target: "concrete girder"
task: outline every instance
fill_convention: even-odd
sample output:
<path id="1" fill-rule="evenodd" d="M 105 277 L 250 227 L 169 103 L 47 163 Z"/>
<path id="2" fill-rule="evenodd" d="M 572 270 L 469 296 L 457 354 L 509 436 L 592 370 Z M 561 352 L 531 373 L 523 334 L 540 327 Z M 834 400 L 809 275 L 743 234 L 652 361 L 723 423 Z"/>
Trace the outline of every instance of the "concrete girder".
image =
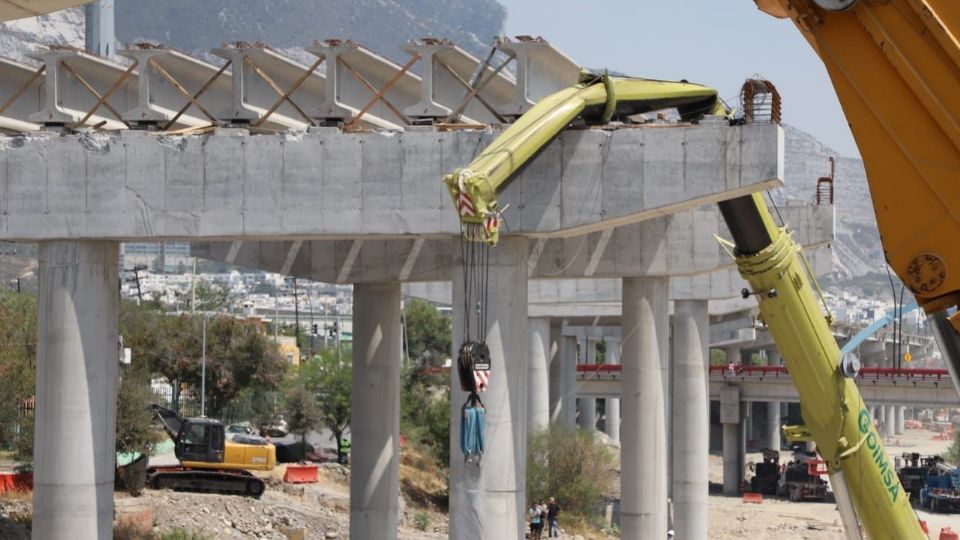
<path id="1" fill-rule="evenodd" d="M 0 224 L 3 240 L 35 241 L 49 238 L 114 240 L 324 238 L 458 236 L 460 221 L 439 181 L 441 174 L 467 162 L 497 134 L 414 130 L 401 133 L 344 133 L 335 128 L 319 128 L 308 133 L 251 136 L 244 130 L 218 130 L 214 135 L 165 138 L 129 131 L 118 134 L 45 135 L 16 140 L 0 139 L 0 176 L 9 204 Z M 563 133 L 499 198 L 518 210 L 506 214 L 513 234 L 571 236 L 635 223 L 782 184 L 782 128 L 768 124 L 736 127 L 679 127 L 668 129 L 587 130 Z M 698 147 L 696 142 L 728 148 L 708 164 L 701 159 L 672 161 L 651 152 L 650 147 Z M 646 180 L 623 182 L 602 170 L 635 170 L 649 167 Z M 612 139 L 648 150 L 629 154 L 604 149 Z M 654 186 L 680 177 L 682 187 L 671 187 L 653 197 Z M 546 169 L 558 174 L 544 177 Z"/>
<path id="2" fill-rule="evenodd" d="M 44 14 L 90 3 L 95 0 L 30 0 L 28 3 L 23 0 L 0 0 L 0 21 L 5 21 L 33 17 Z"/>
<path id="3" fill-rule="evenodd" d="M 865 401 L 872 404 L 938 407 L 956 405 L 956 391 L 949 378 L 938 381 L 911 381 L 907 383 L 900 381 L 864 381 L 857 385 Z M 735 387 L 739 389 L 741 402 L 769 402 L 773 401 L 799 403 L 799 398 L 792 378 L 783 376 L 729 383 L 715 376 L 710 377 L 710 391 L 711 399 L 719 401 L 721 388 Z M 590 397 L 599 398 L 620 397 L 620 377 L 602 376 L 598 374 L 591 374 L 591 380 L 578 379 L 576 396 L 581 397 Z"/>
<path id="4" fill-rule="evenodd" d="M 479 60 L 455 44 L 444 40 L 427 39 L 412 42 L 402 48 L 405 52 L 421 55 L 420 65 L 422 81 L 420 99 L 417 103 L 408 107 L 404 112 L 408 117 L 440 119 L 452 114 L 469 93 L 468 85 L 480 66 Z M 483 84 L 476 97 L 470 100 L 463 109 L 462 120 L 490 123 L 500 122 L 504 119 L 495 115 L 498 109 L 504 106 L 515 96 L 515 81 L 502 71 L 494 75 L 494 68 L 487 65 L 477 83 Z"/>
<path id="5" fill-rule="evenodd" d="M 27 121 L 39 124 L 74 125 L 86 118 L 85 126 L 101 125 L 102 129 L 112 130 L 125 129 L 126 125 L 122 120 L 122 112 L 133 107 L 137 100 L 137 85 L 135 72 L 123 79 L 128 67 L 84 52 L 72 49 L 53 49 L 27 55 L 45 64 L 42 108 L 26 116 Z M 105 97 L 102 104 L 93 114 L 89 114 L 101 100 L 100 96 Z M 118 83 L 119 87 L 109 96 L 105 95 Z"/>
<path id="6" fill-rule="evenodd" d="M 185 105 L 190 104 L 171 127 L 178 128 L 200 127 L 216 122 L 216 117 L 209 119 L 203 111 L 211 115 L 218 113 L 219 104 L 230 100 L 232 72 L 228 70 L 216 76 L 220 68 L 172 49 L 145 47 L 122 50 L 117 54 L 137 62 L 137 106 L 123 111 L 122 118 L 130 124 L 155 125 L 165 128 Z M 180 89 L 195 96 L 204 86 L 208 87 L 196 100 L 198 107 Z M 173 77 L 180 90 L 166 77 Z"/>
<path id="7" fill-rule="evenodd" d="M 232 74 L 232 90 L 229 105 L 221 104 L 219 109 L 212 111 L 219 119 L 231 124 L 257 124 L 295 83 L 308 71 L 309 67 L 279 54 L 265 47 L 242 44 L 212 50 L 214 54 L 230 62 Z M 262 123 L 264 127 L 276 129 L 303 129 L 313 124 L 309 114 L 310 110 L 319 106 L 325 93 L 326 81 L 314 70 L 294 93 Z"/>
<path id="8" fill-rule="evenodd" d="M 333 91 L 326 92 L 324 101 L 311 111 L 311 115 L 323 121 L 352 121 L 389 82 L 393 81 L 392 87 L 383 94 L 384 98 L 374 103 L 364 115 L 370 114 L 380 120 L 372 121 L 377 127 L 384 129 L 399 129 L 409 121 L 403 111 L 417 102 L 420 97 L 421 78 L 409 70 L 401 74 L 401 67 L 389 60 L 352 41 L 329 40 L 307 48 L 307 51 L 325 60 L 325 72 L 328 83 Z"/>
<path id="9" fill-rule="evenodd" d="M 510 103 L 500 107 L 500 114 L 512 116 L 520 116 L 542 98 L 550 94 L 578 83 L 581 70 L 580 66 L 542 38 L 531 38 L 527 36 L 518 36 L 515 41 L 504 37 L 498 43 L 496 48 L 515 58 L 517 84 L 514 98 Z"/>
<path id="10" fill-rule="evenodd" d="M 450 284 L 435 281 L 443 278 L 453 253 L 459 250 L 456 240 L 406 238 L 398 240 L 368 239 L 359 244 L 357 240 L 320 240 L 304 241 L 300 256 L 287 267 L 283 267 L 289 242 L 265 241 L 194 243 L 194 254 L 202 257 L 324 282 L 374 282 L 388 280 L 411 282 L 436 282 L 421 286 L 408 286 L 407 294 L 440 303 L 450 303 Z M 608 251 L 609 258 L 619 259 L 621 265 L 604 261 L 595 264 L 606 268 L 603 275 L 632 274 L 625 267 L 639 268 L 646 263 L 652 276 L 664 273 L 663 264 L 672 272 L 671 291 L 672 299 L 686 299 L 695 294 L 704 299 L 727 298 L 738 295 L 743 283 L 725 253 L 714 251 L 698 255 L 692 253 L 683 261 L 667 254 L 671 251 L 658 246 L 664 242 L 678 250 L 706 232 L 692 224 L 707 215 L 719 221 L 719 214 L 707 207 L 672 216 L 663 217 L 616 229 L 614 237 L 623 229 L 630 231 L 622 234 L 645 238 L 633 248 Z M 550 266 L 566 265 L 564 272 L 554 272 L 534 263 L 528 264 L 528 278 L 539 280 L 530 284 L 531 309 L 544 310 L 539 316 L 575 316 L 560 309 L 561 314 L 549 313 L 549 306 L 565 304 L 584 315 L 595 314 L 609 315 L 612 308 L 618 310 L 620 283 L 617 279 L 550 279 L 561 275 L 582 277 L 585 267 L 576 265 L 577 255 L 574 250 L 568 263 L 563 261 L 562 247 L 566 239 L 542 239 L 542 252 L 549 252 L 554 259 Z M 814 260 L 829 260 L 829 247 L 818 229 L 809 228 L 797 237 L 813 249 L 808 249 Z M 662 231 L 662 221 L 670 221 L 674 234 L 661 236 L 631 231 L 649 227 Z M 675 274 L 687 271 L 720 273 L 722 276 L 695 276 L 691 280 Z M 801 214 L 815 207 L 793 207 Z M 751 300 L 738 309 L 749 309 L 755 303 Z M 351 254 L 355 262 L 348 267 L 344 265 Z M 673 260 L 667 264 L 656 261 L 668 258 Z M 611 306 L 594 307 L 605 302 Z"/>
<path id="11" fill-rule="evenodd" d="M 5 81 L 0 86 L 0 104 L 6 104 L 6 108 L 0 111 L 0 133 L 9 132 L 22 132 L 39 130 L 41 126 L 28 120 L 29 116 L 40 109 L 43 104 L 43 82 L 42 73 L 37 73 L 37 69 L 29 67 L 5 58 L 0 58 L 0 81 Z"/>

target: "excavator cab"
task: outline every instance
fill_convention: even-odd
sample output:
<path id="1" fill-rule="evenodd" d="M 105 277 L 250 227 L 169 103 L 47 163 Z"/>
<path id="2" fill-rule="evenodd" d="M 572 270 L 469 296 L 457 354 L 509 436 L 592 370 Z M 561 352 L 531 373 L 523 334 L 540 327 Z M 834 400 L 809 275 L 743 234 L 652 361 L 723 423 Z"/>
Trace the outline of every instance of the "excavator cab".
<path id="1" fill-rule="evenodd" d="M 219 421 L 206 418 L 188 419 L 183 421 L 176 439 L 175 452 L 176 457 L 182 461 L 213 463 L 222 463 L 224 459 L 225 437 L 223 424 Z"/>

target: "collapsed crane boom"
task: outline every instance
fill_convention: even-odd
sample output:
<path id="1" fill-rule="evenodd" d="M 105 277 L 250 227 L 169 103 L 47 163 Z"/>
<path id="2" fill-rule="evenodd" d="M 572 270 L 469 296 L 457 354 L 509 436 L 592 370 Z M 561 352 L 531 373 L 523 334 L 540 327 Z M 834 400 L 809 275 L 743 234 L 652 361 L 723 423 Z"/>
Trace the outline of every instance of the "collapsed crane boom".
<path id="1" fill-rule="evenodd" d="M 593 75 L 584 73 L 580 84 L 545 97 L 495 139 L 493 143 L 468 165 L 443 177 L 460 217 L 466 239 L 472 241 L 482 241 L 494 246 L 497 242 L 501 218 L 497 195 L 533 158 L 577 118 L 602 122 L 663 109 L 676 108 L 682 120 L 692 120 L 707 114 L 726 115 L 730 113 L 718 98 L 716 89 L 691 83 Z"/>

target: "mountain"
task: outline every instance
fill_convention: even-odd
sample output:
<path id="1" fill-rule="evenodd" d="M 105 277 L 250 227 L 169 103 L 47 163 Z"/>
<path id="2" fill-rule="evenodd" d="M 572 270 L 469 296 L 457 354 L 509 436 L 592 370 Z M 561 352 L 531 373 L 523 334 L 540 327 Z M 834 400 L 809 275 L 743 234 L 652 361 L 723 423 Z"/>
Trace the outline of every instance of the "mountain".
<path id="1" fill-rule="evenodd" d="M 829 175 L 830 169 L 828 158 L 832 156 L 836 161 L 835 183 L 836 231 L 836 240 L 833 245 L 834 283 L 876 273 L 884 273 L 885 263 L 863 163 L 860 159 L 840 156 L 837 152 L 821 143 L 813 136 L 786 124 L 785 129 L 785 187 L 775 194 L 775 200 L 787 199 L 805 201 L 814 201 L 817 179 Z"/>
<path id="2" fill-rule="evenodd" d="M 397 62 L 404 63 L 409 56 L 398 48 L 411 39 L 433 37 L 450 39 L 476 55 L 481 56 L 494 37 L 501 34 L 506 16 L 505 7 L 493 0 L 121 0 L 116 0 L 117 39 L 125 44 L 144 41 L 164 44 L 206 57 L 209 50 L 235 41 L 263 42 L 281 50 L 308 47 L 315 41 L 332 38 L 352 39 Z M 44 44 L 83 46 L 83 9 L 79 8 L 34 18 L 0 24 L 0 54 L 21 60 L 23 53 Z"/>

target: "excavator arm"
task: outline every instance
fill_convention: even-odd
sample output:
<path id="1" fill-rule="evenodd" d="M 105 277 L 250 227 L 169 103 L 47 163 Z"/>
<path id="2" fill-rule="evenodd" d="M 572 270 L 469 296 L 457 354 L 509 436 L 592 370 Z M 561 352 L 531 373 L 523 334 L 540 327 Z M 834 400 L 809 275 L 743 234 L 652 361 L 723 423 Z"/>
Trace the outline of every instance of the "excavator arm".
<path id="1" fill-rule="evenodd" d="M 715 89 L 691 83 L 617 77 L 584 73 L 580 84 L 548 96 L 539 102 L 509 127 L 469 165 L 443 177 L 459 215 L 465 237 L 472 241 L 482 241 L 494 246 L 497 242 L 502 218 L 497 196 L 524 166 L 575 120 L 579 118 L 596 123 L 675 107 L 683 120 L 694 120 L 706 114 L 728 115 L 729 111 L 718 98 Z"/>
<path id="2" fill-rule="evenodd" d="M 156 404 L 150 404 L 150 410 L 161 423 L 168 436 L 176 443 L 179 439 L 179 433 L 184 420 L 176 412 Z"/>

